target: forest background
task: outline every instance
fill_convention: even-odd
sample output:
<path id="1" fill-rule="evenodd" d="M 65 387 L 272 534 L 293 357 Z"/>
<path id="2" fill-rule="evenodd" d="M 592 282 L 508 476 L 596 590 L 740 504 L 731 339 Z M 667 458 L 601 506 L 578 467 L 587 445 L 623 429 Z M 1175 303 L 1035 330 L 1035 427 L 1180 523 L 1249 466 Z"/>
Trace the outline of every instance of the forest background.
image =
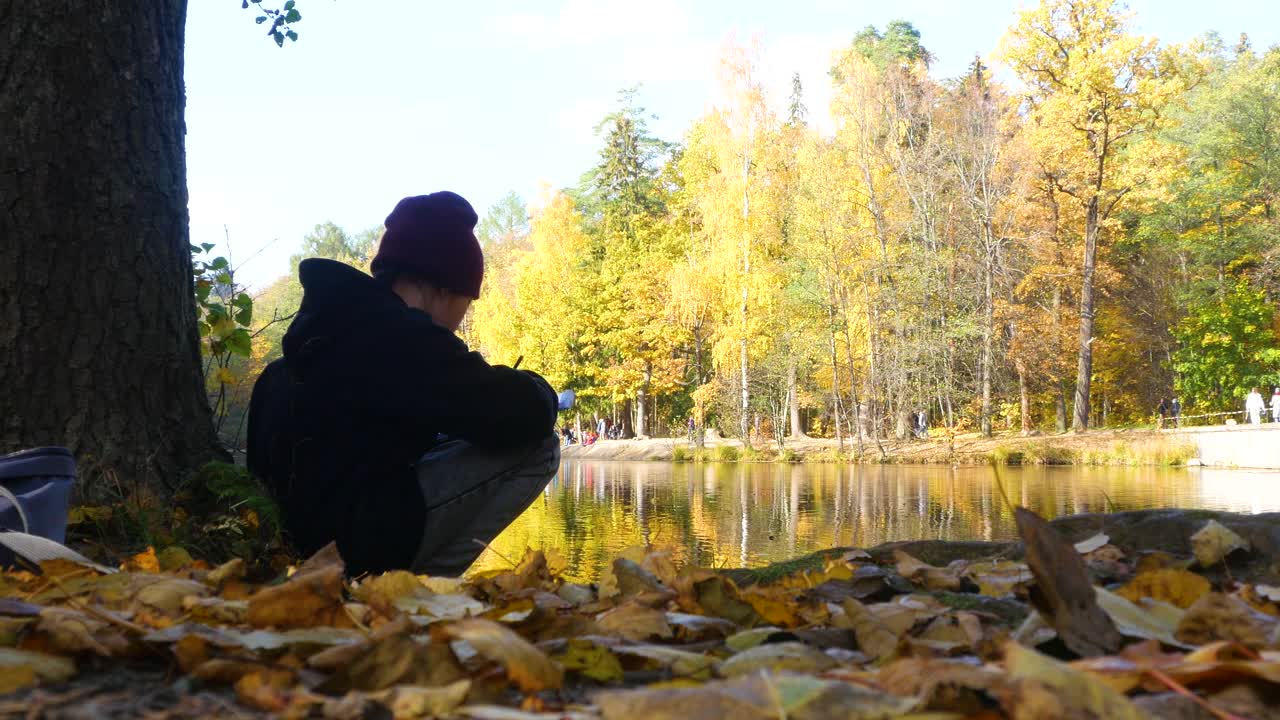
<path id="1" fill-rule="evenodd" d="M 759 444 L 807 434 L 852 443 L 908 435 L 916 413 L 953 432 L 1063 430 L 1149 422 L 1160 399 L 1180 396 L 1185 414 L 1239 409 L 1250 386 L 1280 385 L 1280 236 L 1275 213 L 1280 181 L 1280 50 L 1210 35 L 1181 46 L 1135 35 L 1122 8 L 1108 0 L 1049 0 L 1021 14 L 996 51 L 1015 76 L 1000 84 L 979 57 L 960 78 L 934 78 L 926 39 L 906 20 L 864 29 L 831 61 L 832 133 L 813 127 L 798 75 L 789 98 L 768 98 L 760 82 L 760 46 L 728 44 L 720 57 L 720 95 L 678 140 L 653 136 L 639 87 L 620 91 L 616 109 L 600 120 L 598 160 L 573 187 L 550 189 L 527 201 L 512 193 L 488 210 L 477 230 L 488 261 L 483 293 L 460 332 L 493 362 L 522 364 L 579 393 L 581 418 L 607 417 L 631 436 L 683 435 L 686 420 Z M 289 273 L 255 293 L 237 285 L 231 266 L 205 246 L 194 248 L 207 381 L 222 442 L 239 448 L 253 379 L 279 353 L 282 335 L 302 296 L 295 269 L 303 257 L 329 257 L 367 268 L 381 228 L 352 232 L 328 221 L 308 233 Z"/>

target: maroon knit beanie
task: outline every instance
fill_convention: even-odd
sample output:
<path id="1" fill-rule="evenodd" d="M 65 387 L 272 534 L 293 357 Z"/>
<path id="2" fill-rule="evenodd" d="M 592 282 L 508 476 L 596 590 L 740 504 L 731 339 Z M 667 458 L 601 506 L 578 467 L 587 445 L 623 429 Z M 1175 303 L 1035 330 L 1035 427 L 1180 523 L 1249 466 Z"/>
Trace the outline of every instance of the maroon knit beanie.
<path id="1" fill-rule="evenodd" d="M 443 191 L 426 195 L 403 198 L 385 220 L 385 231 L 371 266 L 373 274 L 378 275 L 383 271 L 409 272 L 442 288 L 473 298 L 479 298 L 484 265 L 481 247 L 473 232 L 479 218 L 468 201 L 454 193 Z"/>

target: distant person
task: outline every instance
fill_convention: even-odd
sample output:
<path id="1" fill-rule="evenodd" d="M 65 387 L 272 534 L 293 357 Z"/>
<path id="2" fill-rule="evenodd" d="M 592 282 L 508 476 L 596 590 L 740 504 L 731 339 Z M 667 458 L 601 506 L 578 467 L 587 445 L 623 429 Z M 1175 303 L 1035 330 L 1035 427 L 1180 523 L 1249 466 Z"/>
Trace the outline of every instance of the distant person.
<path id="1" fill-rule="evenodd" d="M 1178 396 L 1171 399 L 1170 408 L 1171 416 L 1176 427 L 1180 427 L 1181 404 Z"/>
<path id="2" fill-rule="evenodd" d="M 606 422 L 604 418 L 600 417 L 597 421 L 597 426 L 596 433 L 598 437 L 604 437 L 606 432 Z"/>
<path id="3" fill-rule="evenodd" d="M 696 423 L 694 417 L 690 415 L 687 421 L 687 433 L 690 444 L 695 444 L 696 438 Z"/>
<path id="4" fill-rule="evenodd" d="M 269 364 L 254 385 L 248 421 L 248 469 L 264 482 L 281 509 L 288 540 L 305 556 L 334 541 L 351 574 L 403 569 L 435 575 L 460 576 L 490 542 L 534 501 L 557 472 L 561 455 L 553 431 L 561 400 L 545 380 L 533 372 L 487 363 L 455 334 L 469 306 L 480 294 L 484 260 L 474 229 L 478 217 L 468 201 L 450 191 L 402 199 L 388 217 L 370 275 L 348 265 L 328 259 L 304 259 L 298 267 L 304 298 L 283 340 L 284 357 Z"/>
<path id="5" fill-rule="evenodd" d="M 1169 404 L 1166 398 L 1162 397 L 1159 402 L 1156 409 L 1157 415 L 1157 429 L 1163 428 L 1170 411 Z"/>
<path id="6" fill-rule="evenodd" d="M 1280 423 L 1280 387 L 1275 387 L 1270 402 L 1272 417 L 1272 421 L 1275 423 Z"/>
<path id="7" fill-rule="evenodd" d="M 1245 407 L 1246 415 L 1250 424 L 1257 425 L 1261 424 L 1261 417 L 1265 407 L 1263 399 L 1257 387 L 1253 387 L 1246 398 Z"/>

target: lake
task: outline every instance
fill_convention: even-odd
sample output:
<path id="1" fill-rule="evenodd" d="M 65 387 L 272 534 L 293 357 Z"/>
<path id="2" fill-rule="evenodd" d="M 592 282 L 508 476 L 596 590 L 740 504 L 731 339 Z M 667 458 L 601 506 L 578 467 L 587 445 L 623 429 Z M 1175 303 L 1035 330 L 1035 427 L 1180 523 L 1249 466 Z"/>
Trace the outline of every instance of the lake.
<path id="1" fill-rule="evenodd" d="M 900 539 L 1001 540 L 1017 536 L 1012 514 L 1001 500 L 991 467 L 883 465 L 671 463 L 567 460 L 541 497 L 484 552 L 472 572 L 505 567 L 521 557 L 526 547 L 559 552 L 568 562 L 568 577 L 590 581 L 621 549 L 649 545 L 671 550 L 677 560 L 707 567 L 755 567 L 835 546 L 865 547 Z M 1010 500 L 1049 517 L 1108 509 L 1108 502 L 1123 510 L 1163 507 L 1204 508 L 1253 513 L 1280 510 L 1280 472 L 1154 467 L 1036 467 L 1003 467 L 999 473 Z"/>

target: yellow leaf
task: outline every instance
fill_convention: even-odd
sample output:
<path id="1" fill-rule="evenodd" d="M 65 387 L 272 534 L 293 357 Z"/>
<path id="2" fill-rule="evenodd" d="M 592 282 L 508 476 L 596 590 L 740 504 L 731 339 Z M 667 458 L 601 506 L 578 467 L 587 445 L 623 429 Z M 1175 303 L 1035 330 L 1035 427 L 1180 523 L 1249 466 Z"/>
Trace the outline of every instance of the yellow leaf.
<path id="1" fill-rule="evenodd" d="M 1137 603 L 1141 598 L 1146 597 L 1170 603 L 1180 608 L 1186 609 L 1212 589 L 1209 581 L 1199 575 L 1186 570 L 1174 569 L 1161 569 L 1140 573 L 1115 594 Z"/>
<path id="2" fill-rule="evenodd" d="M 229 368 L 221 367 L 216 370 L 215 378 L 219 383 L 228 385 L 237 382 L 234 373 Z"/>
<path id="3" fill-rule="evenodd" d="M 489 620 L 476 618 L 455 622 L 447 628 L 448 633 L 456 639 L 466 641 L 481 655 L 504 666 L 509 679 L 526 692 L 538 692 L 544 690 L 561 688 L 563 681 L 563 669 L 540 650 L 508 628 Z"/>
<path id="4" fill-rule="evenodd" d="M 560 663 L 565 669 L 574 671 L 583 676 L 604 683 L 621 682 L 623 677 L 623 669 L 617 657 L 607 648 L 585 639 L 570 638 L 563 652 L 553 656 L 553 660 Z"/>
<path id="5" fill-rule="evenodd" d="M 1220 562 L 1233 551 L 1239 549 L 1249 550 L 1250 544 L 1244 538 L 1215 520 L 1209 520 L 1201 529 L 1191 536 L 1191 541 L 1193 552 L 1197 560 L 1202 567 L 1210 567 Z"/>
<path id="6" fill-rule="evenodd" d="M 1030 681 L 1018 683 L 1014 691 L 1001 699 L 1015 718 L 1052 717 L 1093 717 L 1114 720 L 1146 720 L 1146 716 L 1123 695 L 1099 678 L 1077 670 L 1014 642 L 1005 644 L 1004 664 L 1011 680 Z"/>

